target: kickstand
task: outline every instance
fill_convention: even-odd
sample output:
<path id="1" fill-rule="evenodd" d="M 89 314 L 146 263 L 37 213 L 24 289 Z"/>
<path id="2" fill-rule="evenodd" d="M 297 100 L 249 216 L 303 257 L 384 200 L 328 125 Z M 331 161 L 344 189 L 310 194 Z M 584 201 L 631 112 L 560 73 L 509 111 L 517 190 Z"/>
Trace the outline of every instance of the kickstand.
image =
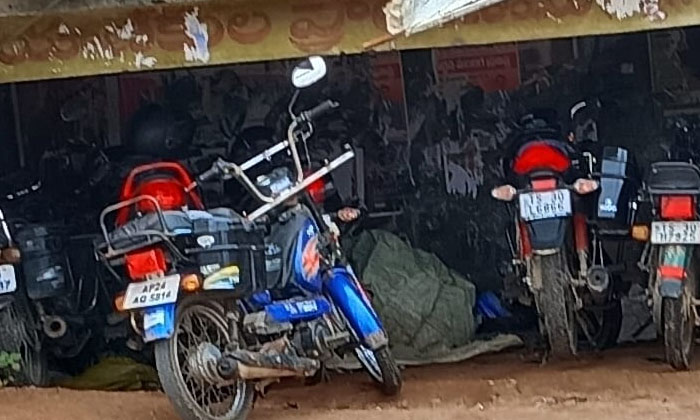
<path id="1" fill-rule="evenodd" d="M 258 394 L 263 398 L 265 397 L 267 387 L 268 387 L 273 384 L 281 381 L 277 378 L 267 378 L 269 379 L 264 379 L 259 381 L 255 383 L 255 388 Z"/>
<path id="2" fill-rule="evenodd" d="M 331 377 L 329 372 L 325 365 L 326 364 L 322 364 L 318 371 L 313 375 L 309 377 L 305 378 L 304 384 L 310 386 L 316 385 L 320 383 L 326 383 L 330 382 Z"/>
<path id="3" fill-rule="evenodd" d="M 649 317 L 646 322 L 645 322 L 631 334 L 631 337 L 636 340 L 640 334 L 649 327 L 653 322 L 653 316 L 649 316 Z"/>

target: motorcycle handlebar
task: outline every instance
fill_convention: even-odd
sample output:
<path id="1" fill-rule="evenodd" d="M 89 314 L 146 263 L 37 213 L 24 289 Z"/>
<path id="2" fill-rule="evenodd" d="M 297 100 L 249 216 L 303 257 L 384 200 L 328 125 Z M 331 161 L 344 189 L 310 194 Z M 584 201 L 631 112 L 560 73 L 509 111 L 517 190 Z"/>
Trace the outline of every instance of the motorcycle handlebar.
<path id="1" fill-rule="evenodd" d="M 302 112 L 302 117 L 304 120 L 311 121 L 317 118 L 338 107 L 340 103 L 330 100 L 326 100 L 318 105 L 306 111 Z"/>
<path id="2" fill-rule="evenodd" d="M 220 172 L 220 171 L 218 166 L 216 162 L 212 167 L 201 174 L 197 177 L 197 181 L 200 182 L 206 182 L 218 176 Z"/>

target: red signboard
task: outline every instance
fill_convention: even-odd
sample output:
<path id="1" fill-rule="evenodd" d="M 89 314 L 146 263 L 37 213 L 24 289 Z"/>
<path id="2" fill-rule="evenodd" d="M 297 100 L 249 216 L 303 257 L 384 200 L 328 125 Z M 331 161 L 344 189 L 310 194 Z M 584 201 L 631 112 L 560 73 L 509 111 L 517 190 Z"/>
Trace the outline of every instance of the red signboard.
<path id="1" fill-rule="evenodd" d="M 433 50 L 433 59 L 436 75 L 440 82 L 448 82 L 458 80 L 464 80 L 479 86 L 486 92 L 516 89 L 520 83 L 520 74 L 518 50 L 516 44 L 507 44 L 488 47 L 459 47 Z"/>
<path id="2" fill-rule="evenodd" d="M 371 63 L 373 82 L 376 88 L 380 90 L 383 98 L 398 104 L 402 104 L 404 100 L 404 92 L 402 68 L 400 56 L 398 52 L 387 52 L 371 57 Z"/>

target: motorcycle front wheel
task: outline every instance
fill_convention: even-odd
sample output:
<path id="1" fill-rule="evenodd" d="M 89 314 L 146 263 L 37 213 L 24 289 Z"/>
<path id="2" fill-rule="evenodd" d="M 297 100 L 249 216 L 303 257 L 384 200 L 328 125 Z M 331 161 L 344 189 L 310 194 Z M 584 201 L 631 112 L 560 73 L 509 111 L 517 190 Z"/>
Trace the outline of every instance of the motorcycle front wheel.
<path id="1" fill-rule="evenodd" d="M 399 368 L 388 346 L 385 346 L 377 350 L 372 350 L 364 346 L 360 346 L 355 349 L 356 356 L 363 367 L 385 395 L 390 396 L 394 396 L 399 394 L 401 390 L 403 382 Z"/>
<path id="2" fill-rule="evenodd" d="M 549 345 L 549 355 L 556 359 L 568 359 L 576 355 L 578 344 L 578 334 L 575 314 L 574 299 L 570 284 L 571 274 L 564 249 L 553 254 L 537 256 L 533 259 L 533 275 L 540 278 L 532 280 L 542 282 L 535 294 L 540 321 L 542 335 L 546 337 Z"/>
<path id="3" fill-rule="evenodd" d="M 195 296 L 187 296 L 178 303 L 174 330 L 171 338 L 156 343 L 155 349 L 156 367 L 162 386 L 182 420 L 245 420 L 252 409 L 255 390 L 251 382 L 239 381 L 232 385 L 218 386 L 209 383 L 198 376 L 191 359 L 202 345 L 212 345 L 223 351 L 226 345 L 230 343 L 229 331 L 223 306 L 211 300 L 199 299 Z"/>
<path id="4" fill-rule="evenodd" d="M 676 370 L 688 370 L 691 366 L 695 344 L 695 336 L 696 314 L 693 301 L 696 296 L 696 278 L 695 259 L 693 259 L 684 282 L 682 295 L 678 298 L 662 298 L 662 310 L 664 345 L 667 362 Z"/>

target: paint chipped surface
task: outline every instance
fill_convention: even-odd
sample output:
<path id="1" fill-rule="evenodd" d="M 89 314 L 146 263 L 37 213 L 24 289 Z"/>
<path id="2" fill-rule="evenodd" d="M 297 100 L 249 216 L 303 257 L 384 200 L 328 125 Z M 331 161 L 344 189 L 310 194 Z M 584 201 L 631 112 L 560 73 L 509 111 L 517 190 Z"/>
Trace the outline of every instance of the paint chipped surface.
<path id="1" fill-rule="evenodd" d="M 157 59 L 152 56 L 146 56 L 141 52 L 136 52 L 135 57 L 134 64 L 136 68 L 140 68 L 144 67 L 149 68 L 153 68 L 157 63 Z"/>
<path id="2" fill-rule="evenodd" d="M 639 14 L 642 14 L 652 21 L 660 21 L 666 19 L 666 13 L 661 10 L 659 4 L 659 0 L 596 0 L 596 2 L 604 11 L 620 20 L 632 17 Z"/>
<path id="3" fill-rule="evenodd" d="M 198 15 L 199 13 L 199 8 L 194 8 L 192 12 L 188 12 L 184 14 L 185 32 L 186 36 L 191 40 L 192 44 L 183 43 L 183 47 L 185 55 L 185 60 L 191 62 L 198 61 L 204 63 L 208 63 L 210 59 L 209 45 L 208 44 L 209 38 L 207 25 L 199 21 Z"/>
<path id="4" fill-rule="evenodd" d="M 118 27 L 113 23 L 117 35 L 120 39 L 125 40 L 129 40 L 133 39 L 135 35 L 134 32 L 135 28 L 131 19 L 127 19 L 127 21 L 122 27 Z"/>

